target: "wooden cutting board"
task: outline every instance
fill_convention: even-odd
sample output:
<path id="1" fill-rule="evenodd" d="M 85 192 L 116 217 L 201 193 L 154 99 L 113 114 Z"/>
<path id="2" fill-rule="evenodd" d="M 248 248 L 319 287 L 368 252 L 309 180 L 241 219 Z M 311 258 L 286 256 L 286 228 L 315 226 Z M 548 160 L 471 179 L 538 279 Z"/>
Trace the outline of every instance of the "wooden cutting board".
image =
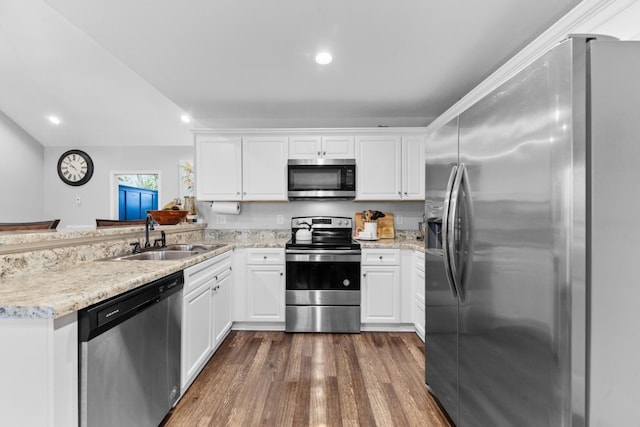
<path id="1" fill-rule="evenodd" d="M 394 218 L 393 213 L 385 212 L 385 217 L 379 218 L 376 220 L 377 224 L 377 234 L 379 239 L 383 239 L 388 238 L 392 239 L 395 238 L 394 222 Z M 360 230 L 364 230 L 364 223 L 363 216 L 362 212 L 356 212 L 354 217 L 355 225 L 355 231 L 356 237 Z"/>

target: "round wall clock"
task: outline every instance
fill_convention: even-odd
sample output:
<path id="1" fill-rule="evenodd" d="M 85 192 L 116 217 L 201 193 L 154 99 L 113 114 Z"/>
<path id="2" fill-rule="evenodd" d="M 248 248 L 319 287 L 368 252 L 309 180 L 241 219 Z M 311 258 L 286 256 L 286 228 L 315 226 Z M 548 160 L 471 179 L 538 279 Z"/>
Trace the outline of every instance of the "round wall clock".
<path id="1" fill-rule="evenodd" d="M 80 150 L 69 150 L 61 155 L 58 161 L 57 170 L 58 174 L 62 181 L 69 185 L 76 186 L 80 186 L 86 184 L 92 177 L 94 169 L 93 162 L 90 156 L 86 153 Z"/>

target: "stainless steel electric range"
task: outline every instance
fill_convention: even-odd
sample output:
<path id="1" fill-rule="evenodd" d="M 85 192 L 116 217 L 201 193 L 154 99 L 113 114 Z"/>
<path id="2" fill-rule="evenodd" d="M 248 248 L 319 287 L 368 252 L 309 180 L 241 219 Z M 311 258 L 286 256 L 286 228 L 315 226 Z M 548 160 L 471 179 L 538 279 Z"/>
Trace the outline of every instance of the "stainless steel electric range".
<path id="1" fill-rule="evenodd" d="M 360 333 L 360 274 L 361 246 L 352 237 L 353 222 L 351 218 L 342 217 L 314 216 L 312 217 L 295 217 L 291 219 L 292 239 L 285 245 L 286 265 L 286 332 L 296 332 Z M 309 229 L 311 233 L 310 239 L 301 240 L 295 238 L 307 233 L 296 233 L 301 229 Z"/>

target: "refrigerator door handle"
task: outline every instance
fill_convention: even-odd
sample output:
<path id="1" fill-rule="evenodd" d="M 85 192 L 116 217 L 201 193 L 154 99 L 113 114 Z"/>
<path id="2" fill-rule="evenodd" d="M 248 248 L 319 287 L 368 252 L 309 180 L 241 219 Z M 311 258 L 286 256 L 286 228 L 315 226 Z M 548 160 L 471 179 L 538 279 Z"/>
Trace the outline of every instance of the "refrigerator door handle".
<path id="1" fill-rule="evenodd" d="M 451 275 L 453 284 L 459 296 L 458 269 L 456 255 L 456 230 L 458 211 L 458 201 L 461 182 L 465 166 L 464 164 L 460 164 L 457 171 L 450 195 L 447 226 L 442 225 L 446 230 L 446 236 L 447 244 L 445 250 L 446 256 L 449 260 Z"/>
<path id="2" fill-rule="evenodd" d="M 473 260 L 474 232 L 474 220 L 473 205 L 471 197 L 469 174 L 465 164 L 461 164 L 460 169 L 460 181 L 457 188 L 458 192 L 462 187 L 464 201 L 466 210 L 466 223 L 462 225 L 467 228 L 461 229 L 461 239 L 463 244 L 461 258 L 464 265 L 459 277 L 454 271 L 454 278 L 461 302 L 465 300 L 466 292 L 468 288 L 469 280 L 471 273 Z"/>
<path id="3" fill-rule="evenodd" d="M 443 211 L 442 234 L 442 248 L 444 263 L 446 277 L 451 291 L 455 298 L 458 294 L 456 284 L 453 274 L 452 267 L 452 263 L 449 254 L 448 245 L 449 247 L 449 239 L 448 235 L 449 231 L 450 217 L 452 196 L 452 192 L 458 173 L 458 166 L 453 166 L 450 175 L 446 188 Z"/>
<path id="4" fill-rule="evenodd" d="M 451 193 L 448 224 L 448 229 L 446 230 L 448 259 L 450 259 L 451 273 L 453 282 L 461 301 L 464 301 L 465 295 L 465 285 L 470 274 L 471 263 L 473 248 L 473 215 L 470 194 L 470 188 L 467 169 L 465 164 L 461 163 L 459 167 Z M 456 232 L 458 217 L 458 203 L 461 189 L 464 196 L 465 209 L 467 209 L 466 224 L 461 224 L 461 226 L 466 226 L 466 230 L 460 227 L 460 239 L 456 239 Z M 456 256 L 458 249 L 456 243 L 458 243 L 464 252 L 460 257 Z M 463 269 L 459 268 L 458 262 L 462 263 Z"/>

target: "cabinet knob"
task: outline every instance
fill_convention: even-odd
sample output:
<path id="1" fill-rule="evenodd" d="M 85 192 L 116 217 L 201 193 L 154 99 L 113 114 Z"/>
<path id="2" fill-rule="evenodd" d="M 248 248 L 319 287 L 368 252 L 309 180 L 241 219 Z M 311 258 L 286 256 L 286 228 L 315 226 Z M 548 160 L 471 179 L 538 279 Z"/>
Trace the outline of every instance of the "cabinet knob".
<path id="1" fill-rule="evenodd" d="M 263 256 L 263 259 L 266 260 L 267 258 L 267 256 Z"/>
<path id="2" fill-rule="evenodd" d="M 285 274 L 282 272 L 280 272 L 280 276 L 283 276 Z"/>
<path id="3" fill-rule="evenodd" d="M 367 275 L 366 271 L 364 274 L 363 272 L 363 277 L 366 277 Z"/>
<path id="4" fill-rule="evenodd" d="M 382 260 L 383 260 L 383 256 L 379 256 L 379 259 Z"/>
<path id="5" fill-rule="evenodd" d="M 218 280 L 218 276 L 216 276 L 213 278 L 217 281 Z"/>
<path id="6" fill-rule="evenodd" d="M 319 150 L 317 153 L 318 156 L 321 156 L 321 152 Z"/>
<path id="7" fill-rule="evenodd" d="M 402 192 L 401 194 L 401 191 L 398 191 L 398 193 L 401 197 Z"/>
<path id="8" fill-rule="evenodd" d="M 239 190 L 238 192 L 236 192 L 237 195 L 241 195 L 240 194 Z"/>
<path id="9" fill-rule="evenodd" d="M 248 193 L 244 192 L 242 193 L 245 195 Z"/>
<path id="10" fill-rule="evenodd" d="M 325 151 L 321 154 L 324 156 L 326 156 L 326 151 Z"/>
<path id="11" fill-rule="evenodd" d="M 405 190 L 404 194 L 407 195 L 408 194 Z"/>

